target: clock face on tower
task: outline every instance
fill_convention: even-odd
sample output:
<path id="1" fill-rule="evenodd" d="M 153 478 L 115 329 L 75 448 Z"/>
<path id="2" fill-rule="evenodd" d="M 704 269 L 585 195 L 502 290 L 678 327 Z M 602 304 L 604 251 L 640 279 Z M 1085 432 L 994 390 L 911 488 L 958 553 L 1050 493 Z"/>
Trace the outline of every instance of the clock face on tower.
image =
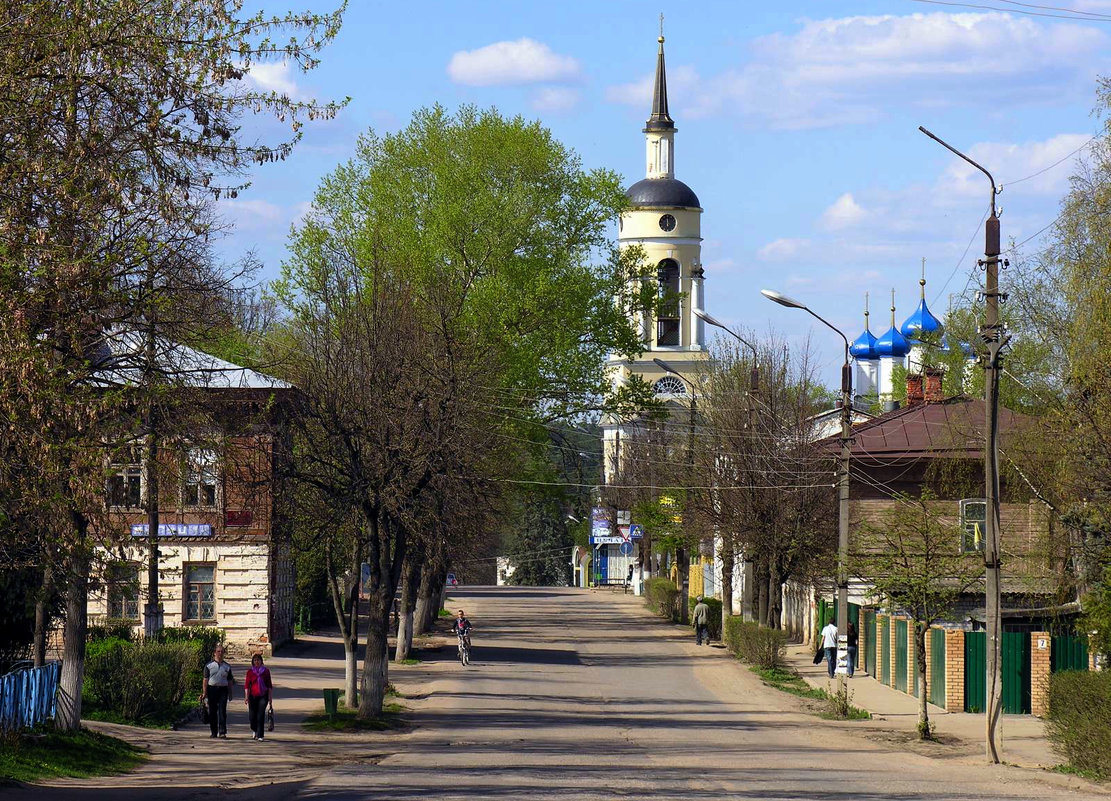
<path id="1" fill-rule="evenodd" d="M 662 230 L 670 232 L 676 227 L 676 220 L 671 214 L 663 214 L 659 220 L 659 225 Z"/>

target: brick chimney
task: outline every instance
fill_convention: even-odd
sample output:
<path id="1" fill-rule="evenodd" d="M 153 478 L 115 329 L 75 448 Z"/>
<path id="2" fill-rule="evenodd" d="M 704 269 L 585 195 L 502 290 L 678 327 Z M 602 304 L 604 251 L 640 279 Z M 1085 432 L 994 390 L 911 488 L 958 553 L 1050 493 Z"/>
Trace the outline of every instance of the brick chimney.
<path id="1" fill-rule="evenodd" d="M 924 388 L 924 379 L 922 374 L 908 373 L 906 377 L 906 387 L 907 407 L 921 404 L 925 401 Z"/>
<path id="2" fill-rule="evenodd" d="M 936 368 L 926 368 L 924 379 L 924 401 L 927 403 L 939 403 L 944 400 L 943 387 L 942 389 L 943 370 Z"/>

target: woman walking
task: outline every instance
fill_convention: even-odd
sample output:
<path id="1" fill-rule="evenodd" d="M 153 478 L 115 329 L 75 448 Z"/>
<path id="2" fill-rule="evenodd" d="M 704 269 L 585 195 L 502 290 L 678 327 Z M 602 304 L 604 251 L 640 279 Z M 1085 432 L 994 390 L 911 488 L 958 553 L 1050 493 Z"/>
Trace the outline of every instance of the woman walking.
<path id="1" fill-rule="evenodd" d="M 262 655 L 256 653 L 252 659 L 252 666 L 247 672 L 245 683 L 245 702 L 248 706 L 250 724 L 253 734 L 253 739 L 264 740 L 267 707 L 272 704 L 272 683 L 270 671 L 264 664 Z"/>

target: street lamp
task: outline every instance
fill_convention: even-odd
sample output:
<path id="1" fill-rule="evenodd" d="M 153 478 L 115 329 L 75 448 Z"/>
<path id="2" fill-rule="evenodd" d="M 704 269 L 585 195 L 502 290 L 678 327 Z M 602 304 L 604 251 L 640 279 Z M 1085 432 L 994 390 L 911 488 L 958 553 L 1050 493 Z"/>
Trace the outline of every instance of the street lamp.
<path id="1" fill-rule="evenodd" d="M 844 340 L 844 362 L 842 368 L 841 405 L 841 445 L 839 485 L 839 514 L 837 583 L 838 587 L 837 609 L 839 664 L 847 646 L 848 600 L 849 502 L 850 445 L 852 418 L 851 404 L 852 384 L 849 343 L 845 334 L 801 302 L 774 291 L 763 289 L 761 294 L 780 305 L 805 311 L 839 335 Z"/>
<path id="2" fill-rule="evenodd" d="M 687 459 L 689 476 L 693 476 L 694 462 L 694 436 L 697 396 L 694 383 L 671 365 L 658 358 L 653 358 L 653 363 L 665 372 L 676 376 L 689 386 L 691 390 L 689 433 Z M 689 622 L 688 598 L 689 558 L 686 547 L 681 547 L 683 558 L 679 558 L 680 588 L 680 622 L 684 624 Z"/>
<path id="3" fill-rule="evenodd" d="M 979 331 L 986 350 L 981 359 L 984 371 L 985 431 L 984 466 L 986 507 L 984 549 L 985 577 L 985 624 L 987 645 L 986 664 L 986 749 L 989 760 L 994 763 L 1000 762 L 1000 748 L 996 736 L 996 729 L 1002 709 L 1001 648 L 1000 524 L 998 450 L 998 387 L 1002 364 L 1001 352 L 1006 342 L 1003 325 L 999 316 L 1000 293 L 998 280 L 1000 261 L 1006 267 L 1008 262 L 1000 259 L 1000 225 L 995 200 L 1001 190 L 988 170 L 920 125 L 920 131 L 983 173 L 990 182 L 990 214 L 985 225 L 985 258 L 978 263 L 985 268 L 984 292 L 985 320 Z"/>
<path id="4" fill-rule="evenodd" d="M 702 309 L 695 309 L 694 314 L 706 323 L 723 330 L 752 351 L 752 366 L 750 378 L 750 388 L 746 398 L 747 427 L 750 433 L 750 445 L 755 444 L 755 409 L 754 396 L 759 387 L 758 354 L 757 348 L 749 341 Z M 732 577 L 735 555 L 732 551 L 732 542 L 726 545 L 724 532 L 722 538 L 722 584 L 723 588 L 722 623 L 722 632 L 726 630 L 727 618 L 732 612 Z M 748 622 L 754 617 L 753 604 L 754 565 L 750 554 L 746 548 L 744 559 L 744 569 L 742 591 L 742 618 Z M 725 589 L 728 585 L 729 590 L 727 599 Z"/>

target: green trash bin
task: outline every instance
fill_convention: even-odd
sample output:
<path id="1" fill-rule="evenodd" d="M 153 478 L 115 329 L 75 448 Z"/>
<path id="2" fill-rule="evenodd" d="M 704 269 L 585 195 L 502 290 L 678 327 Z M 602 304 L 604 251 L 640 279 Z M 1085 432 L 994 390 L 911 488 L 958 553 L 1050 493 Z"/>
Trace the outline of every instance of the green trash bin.
<path id="1" fill-rule="evenodd" d="M 337 713 L 339 698 L 342 690 L 338 689 L 323 689 L 323 695 L 324 699 L 325 711 L 329 719 L 333 719 Z"/>

